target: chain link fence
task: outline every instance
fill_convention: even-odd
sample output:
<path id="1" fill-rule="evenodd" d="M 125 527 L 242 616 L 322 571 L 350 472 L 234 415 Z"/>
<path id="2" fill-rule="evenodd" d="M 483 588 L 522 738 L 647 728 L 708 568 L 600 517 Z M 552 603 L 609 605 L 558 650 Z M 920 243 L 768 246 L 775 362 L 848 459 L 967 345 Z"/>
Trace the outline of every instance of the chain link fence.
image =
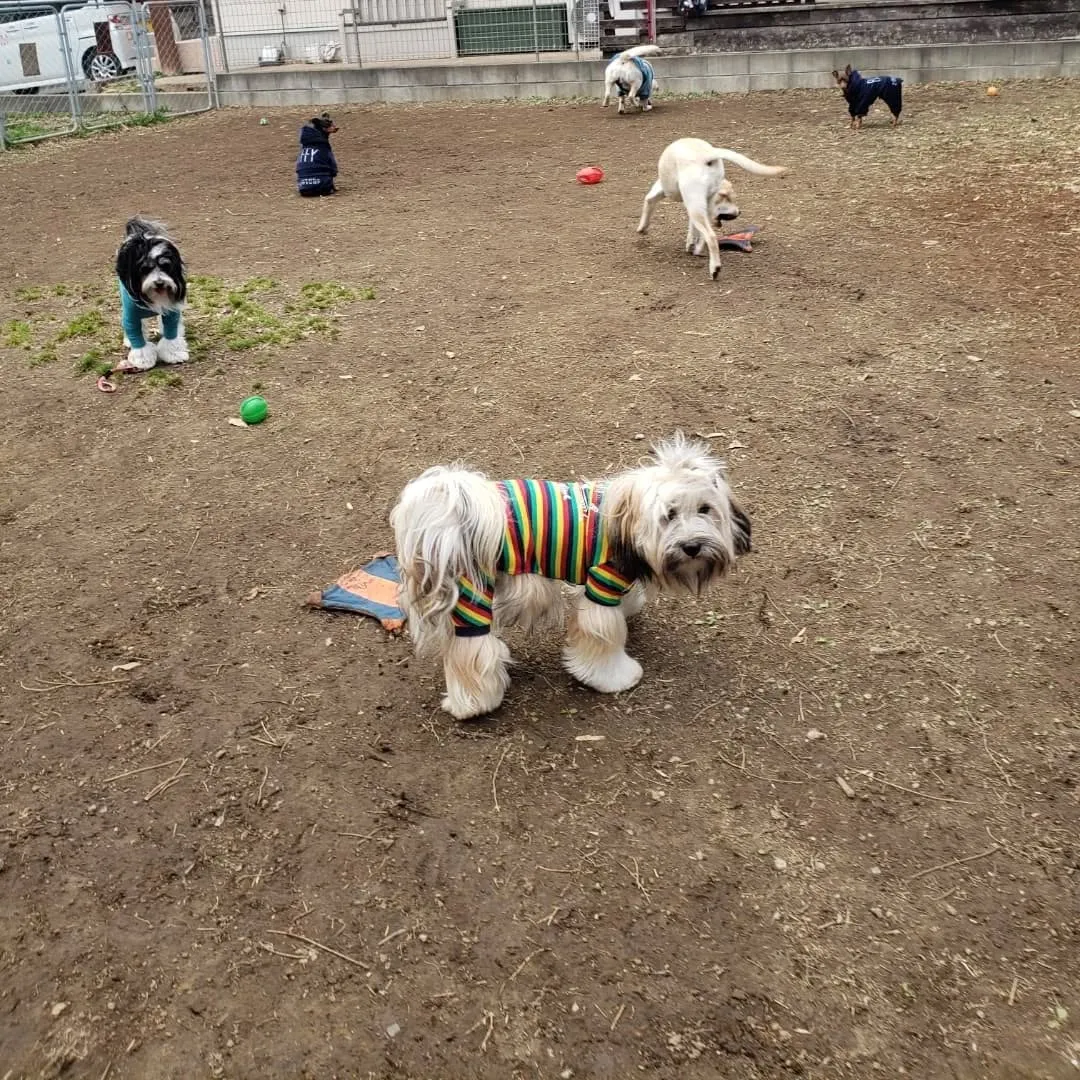
<path id="1" fill-rule="evenodd" d="M 0 0 L 0 148 L 73 132 L 155 122 L 165 116 L 202 111 L 216 105 L 211 29 L 204 0 L 133 2 L 118 0 L 48 4 Z"/>
<path id="2" fill-rule="evenodd" d="M 360 66 L 484 57 L 522 58 L 531 53 L 536 60 L 554 53 L 580 54 L 599 49 L 602 0 L 300 0 L 212 0 L 223 70 L 232 71 L 264 67 L 322 64 Z"/>
<path id="3" fill-rule="evenodd" d="M 602 27 L 621 0 L 174 0 L 0 0 L 0 148 L 72 132 L 155 122 L 165 116 L 202 111 L 217 107 L 216 72 L 317 64 L 364 66 L 433 62 L 543 59 L 550 56 L 598 56 Z"/>

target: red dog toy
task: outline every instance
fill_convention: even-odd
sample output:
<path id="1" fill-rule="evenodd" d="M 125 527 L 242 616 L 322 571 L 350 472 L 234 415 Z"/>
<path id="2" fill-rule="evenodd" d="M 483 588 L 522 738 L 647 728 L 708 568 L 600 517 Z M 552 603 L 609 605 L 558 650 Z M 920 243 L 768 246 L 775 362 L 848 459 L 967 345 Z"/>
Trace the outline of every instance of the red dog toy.
<path id="1" fill-rule="evenodd" d="M 579 170 L 576 175 L 578 182 L 588 185 L 596 184 L 600 182 L 604 179 L 604 173 L 601 168 L 593 166 L 587 166 Z"/>

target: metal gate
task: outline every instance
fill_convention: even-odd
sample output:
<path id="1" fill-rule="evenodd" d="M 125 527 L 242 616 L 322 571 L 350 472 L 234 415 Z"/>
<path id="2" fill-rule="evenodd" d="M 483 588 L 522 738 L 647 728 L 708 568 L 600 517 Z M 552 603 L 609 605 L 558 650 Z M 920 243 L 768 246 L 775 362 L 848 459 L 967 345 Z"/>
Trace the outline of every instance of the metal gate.
<path id="1" fill-rule="evenodd" d="M 145 3 L 117 0 L 47 4 L 38 0 L 0 0 L 0 148 L 81 130 L 90 131 L 120 125 L 145 125 L 173 115 L 204 111 L 217 105 L 206 0 L 149 0 Z"/>

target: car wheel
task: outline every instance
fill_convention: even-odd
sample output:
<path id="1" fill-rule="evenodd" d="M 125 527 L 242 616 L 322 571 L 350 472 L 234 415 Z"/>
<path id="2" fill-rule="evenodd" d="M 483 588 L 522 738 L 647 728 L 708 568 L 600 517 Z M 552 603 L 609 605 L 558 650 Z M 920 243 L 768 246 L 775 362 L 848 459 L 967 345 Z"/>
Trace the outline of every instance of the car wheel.
<path id="1" fill-rule="evenodd" d="M 106 82 L 119 77 L 122 73 L 122 67 L 116 55 L 89 49 L 83 58 L 83 68 L 86 75 L 95 82 Z"/>

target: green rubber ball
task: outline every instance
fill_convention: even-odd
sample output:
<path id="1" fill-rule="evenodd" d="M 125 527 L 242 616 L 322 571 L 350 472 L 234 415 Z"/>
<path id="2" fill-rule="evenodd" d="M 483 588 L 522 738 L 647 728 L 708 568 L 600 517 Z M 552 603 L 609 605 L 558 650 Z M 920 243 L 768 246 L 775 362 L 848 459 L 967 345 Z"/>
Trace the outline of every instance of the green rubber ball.
<path id="1" fill-rule="evenodd" d="M 240 410 L 240 417 L 246 424 L 253 425 L 258 424 L 265 420 L 268 414 L 268 405 L 265 399 L 260 396 L 250 396 L 241 403 Z"/>

